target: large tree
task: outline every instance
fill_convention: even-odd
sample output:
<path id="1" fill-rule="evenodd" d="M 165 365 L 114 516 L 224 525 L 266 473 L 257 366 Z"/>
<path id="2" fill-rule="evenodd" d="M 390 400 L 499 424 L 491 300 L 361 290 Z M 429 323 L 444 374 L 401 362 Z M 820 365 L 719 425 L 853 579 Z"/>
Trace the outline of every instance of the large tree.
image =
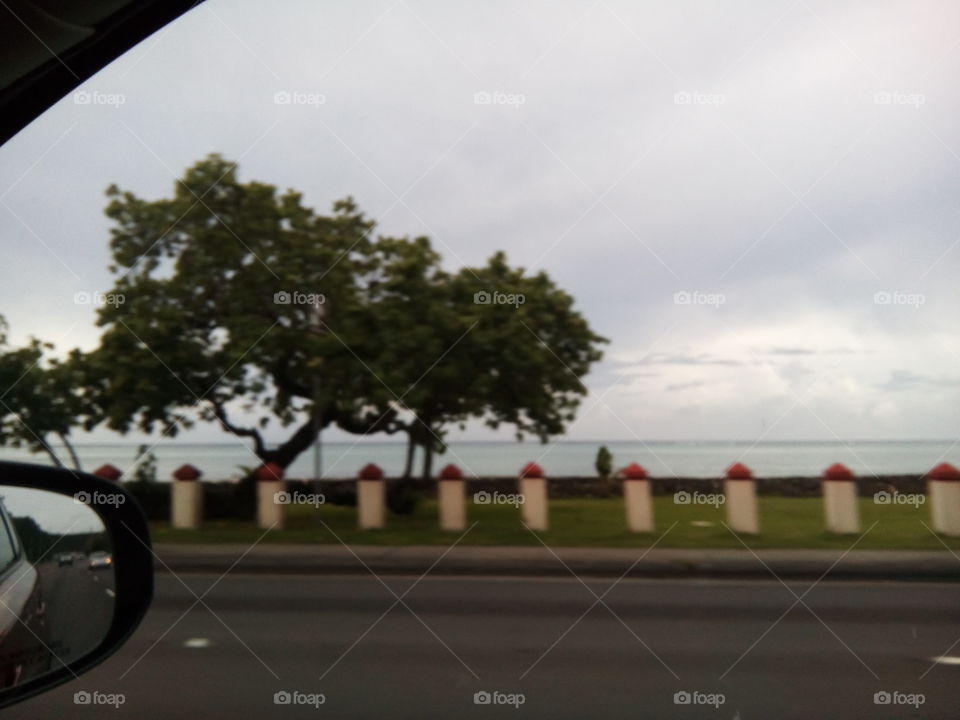
<path id="1" fill-rule="evenodd" d="M 530 277 L 497 254 L 483 267 L 446 272 L 427 238 L 374 237 L 374 226 L 349 199 L 337 202 L 328 216 L 305 207 L 300 194 L 257 182 L 240 183 L 234 165 L 213 154 L 188 170 L 170 198 L 146 200 L 111 186 L 107 214 L 112 219 L 113 297 L 124 300 L 102 306 L 98 322 L 106 329 L 91 364 L 100 370 L 92 384 L 100 416 L 112 429 L 153 431 L 158 424 L 170 434 L 200 418 L 218 422 L 225 430 L 250 441 L 258 458 L 287 466 L 314 441 L 318 429 L 333 424 L 352 433 L 407 433 L 409 476 L 415 447 L 424 448 L 424 474 L 430 475 L 433 452 L 442 451 L 446 426 L 480 417 L 494 427 L 505 422 L 543 439 L 563 431 L 585 390 L 580 379 L 600 356 L 600 339 L 572 306 L 574 301 L 543 273 Z M 262 433 L 273 419 L 292 430 L 279 446 L 269 448 Z M 523 297 L 524 303 L 495 302 L 505 296 Z"/>

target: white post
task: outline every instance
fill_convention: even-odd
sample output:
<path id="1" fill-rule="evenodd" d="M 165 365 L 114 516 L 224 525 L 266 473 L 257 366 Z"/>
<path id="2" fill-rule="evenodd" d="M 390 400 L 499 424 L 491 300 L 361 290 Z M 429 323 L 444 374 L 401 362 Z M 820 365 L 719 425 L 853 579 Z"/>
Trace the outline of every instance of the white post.
<path id="1" fill-rule="evenodd" d="M 360 471 L 357 482 L 358 523 L 359 529 L 379 529 L 385 527 L 385 483 L 382 469 L 371 463 L 366 466 Z"/>
<path id="2" fill-rule="evenodd" d="M 195 466 L 185 464 L 173 472 L 173 482 L 171 488 L 171 526 L 176 529 L 199 529 L 202 522 L 203 512 L 203 488 L 199 480 L 201 473 Z"/>
<path id="3" fill-rule="evenodd" d="M 755 534 L 759 533 L 759 524 L 755 482 L 750 469 L 740 463 L 736 463 L 728 469 L 726 478 L 724 482 L 724 492 L 726 500 L 728 525 L 734 532 L 741 533 Z"/>
<path id="4" fill-rule="evenodd" d="M 928 473 L 928 499 L 931 505 L 931 518 L 934 531 L 949 536 L 960 536 L 960 470 L 947 463 L 940 463 Z"/>
<path id="5" fill-rule="evenodd" d="M 826 469 L 822 486 L 827 530 L 834 533 L 853 534 L 860 532 L 860 524 L 856 482 L 853 473 L 844 465 L 837 463 Z"/>
<path id="6" fill-rule="evenodd" d="M 633 463 L 622 470 L 623 482 L 623 492 L 627 523 L 628 528 L 631 532 L 646 533 L 654 531 L 654 520 L 650 481 L 647 478 L 645 469 L 637 463 Z"/>
<path id="7" fill-rule="evenodd" d="M 456 466 L 451 464 L 442 469 L 438 486 L 438 505 L 441 530 L 450 531 L 461 531 L 466 529 L 466 499 L 465 482 L 461 471 Z"/>
<path id="8" fill-rule="evenodd" d="M 200 529 L 203 513 L 203 488 L 201 482 L 194 480 L 174 480 L 172 486 L 171 511 L 173 529 Z"/>
<path id="9" fill-rule="evenodd" d="M 521 510 L 522 521 L 532 530 L 543 531 L 548 530 L 547 481 L 544 476 L 543 469 L 535 463 L 530 463 L 521 470 L 519 482 L 519 492 L 522 499 Z"/>
<path id="10" fill-rule="evenodd" d="M 257 500 L 257 517 L 258 527 L 262 529 L 283 529 L 285 523 L 286 507 L 287 503 L 283 502 L 285 495 L 285 483 L 283 479 L 283 468 L 275 463 L 267 463 L 256 470 Z"/>

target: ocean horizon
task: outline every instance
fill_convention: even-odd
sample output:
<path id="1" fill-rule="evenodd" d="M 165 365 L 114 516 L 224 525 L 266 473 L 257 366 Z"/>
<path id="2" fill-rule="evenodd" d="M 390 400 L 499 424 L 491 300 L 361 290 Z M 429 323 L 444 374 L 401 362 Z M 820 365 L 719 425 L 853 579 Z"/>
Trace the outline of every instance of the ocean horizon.
<path id="1" fill-rule="evenodd" d="M 596 451 L 603 444 L 612 452 L 614 469 L 637 461 L 654 477 L 719 477 L 732 462 L 745 462 L 758 477 L 819 476 L 828 465 L 841 461 L 859 475 L 922 474 L 941 461 L 960 465 L 960 440 L 935 440 L 769 441 L 683 440 L 560 440 L 542 445 L 535 442 L 476 440 L 451 442 L 446 453 L 434 456 L 433 473 L 448 463 L 456 464 L 469 476 L 514 476 L 525 463 L 534 461 L 543 466 L 548 476 L 593 476 Z M 167 481 L 175 468 L 186 462 L 198 467 L 207 481 L 239 479 L 245 467 L 257 466 L 258 459 L 241 441 L 207 443 L 167 441 L 153 445 L 146 443 L 157 459 L 157 480 Z M 405 459 L 406 443 L 394 441 L 364 440 L 357 442 L 324 442 L 321 447 L 321 477 L 325 479 L 352 479 L 361 467 L 371 462 L 381 466 L 390 477 L 401 474 Z M 138 443 L 82 443 L 74 445 L 86 472 L 109 462 L 130 476 L 135 468 Z M 49 456 L 24 449 L 1 447 L 0 460 L 50 464 Z M 288 470 L 289 478 L 314 478 L 314 451 L 310 449 L 301 454 Z M 60 445 L 52 446 L 66 460 Z M 421 461 L 418 455 L 414 470 L 418 472 Z"/>

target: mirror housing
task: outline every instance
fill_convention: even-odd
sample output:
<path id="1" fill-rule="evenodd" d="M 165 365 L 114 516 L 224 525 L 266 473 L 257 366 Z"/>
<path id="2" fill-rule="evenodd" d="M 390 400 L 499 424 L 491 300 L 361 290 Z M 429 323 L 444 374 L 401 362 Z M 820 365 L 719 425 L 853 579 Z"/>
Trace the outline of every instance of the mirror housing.
<path id="1" fill-rule="evenodd" d="M 153 593 L 153 557 L 146 518 L 133 496 L 121 485 L 90 474 L 59 468 L 12 462 L 0 462 L 0 491 L 5 487 L 39 490 L 65 496 L 71 499 L 109 495 L 123 497 L 123 501 L 106 504 L 87 504 L 100 519 L 111 542 L 114 590 L 113 618 L 104 636 L 94 648 L 44 674 L 9 687 L 0 688 L 0 709 L 73 679 L 94 667 L 118 650 L 138 626 L 150 605 Z"/>

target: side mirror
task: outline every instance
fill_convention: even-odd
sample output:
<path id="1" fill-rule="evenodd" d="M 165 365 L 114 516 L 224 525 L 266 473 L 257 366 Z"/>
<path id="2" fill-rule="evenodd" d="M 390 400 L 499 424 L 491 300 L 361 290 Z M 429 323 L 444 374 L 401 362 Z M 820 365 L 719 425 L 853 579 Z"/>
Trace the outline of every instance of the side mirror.
<path id="1" fill-rule="evenodd" d="M 149 606 L 153 591 L 153 558 L 146 520 L 132 495 L 119 485 L 92 475 L 64 469 L 0 461 L 0 707 L 4 707 L 76 678 L 115 652 L 139 624 Z"/>

